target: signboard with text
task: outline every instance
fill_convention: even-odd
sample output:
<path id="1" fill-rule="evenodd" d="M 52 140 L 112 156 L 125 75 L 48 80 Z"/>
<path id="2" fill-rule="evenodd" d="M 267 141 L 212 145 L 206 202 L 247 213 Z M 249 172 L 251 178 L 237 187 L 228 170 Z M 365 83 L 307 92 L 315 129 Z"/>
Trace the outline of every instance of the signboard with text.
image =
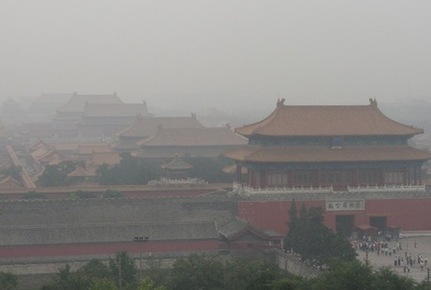
<path id="1" fill-rule="evenodd" d="M 326 211 L 345 211 L 364 210 L 365 208 L 365 201 L 363 200 L 336 200 L 330 201 L 332 200 L 327 200 L 326 203 Z"/>

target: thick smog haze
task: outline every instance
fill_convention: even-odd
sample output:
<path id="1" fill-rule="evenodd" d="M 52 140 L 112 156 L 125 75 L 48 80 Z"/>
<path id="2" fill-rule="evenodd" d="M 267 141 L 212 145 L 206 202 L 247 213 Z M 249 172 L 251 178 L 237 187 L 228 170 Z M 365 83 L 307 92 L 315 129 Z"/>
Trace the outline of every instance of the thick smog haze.
<path id="1" fill-rule="evenodd" d="M 36 97 L 42 93 L 80 93 L 99 94 L 117 92 L 126 102 L 140 102 L 145 99 L 150 106 L 189 111 L 212 107 L 232 113 L 236 110 L 272 110 L 276 99 L 282 97 L 290 104 L 366 104 L 369 98 L 376 98 L 380 102 L 393 102 L 411 99 L 428 99 L 431 95 L 431 34 L 430 1 L 378 1 L 374 0 L 350 1 L 113 1 L 104 0 L 78 1 L 11 1 L 3 0 L 0 12 L 1 61 L 0 72 L 0 99 Z"/>

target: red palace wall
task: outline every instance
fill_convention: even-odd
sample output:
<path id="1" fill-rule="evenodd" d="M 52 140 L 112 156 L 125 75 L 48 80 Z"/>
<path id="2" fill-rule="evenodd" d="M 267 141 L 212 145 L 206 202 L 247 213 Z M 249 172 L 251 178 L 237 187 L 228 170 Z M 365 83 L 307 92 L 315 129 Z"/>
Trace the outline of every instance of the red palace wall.
<path id="1" fill-rule="evenodd" d="M 223 243 L 217 240 L 182 240 L 180 241 L 151 241 L 143 243 L 129 242 L 105 243 L 98 243 L 46 245 L 9 246 L 4 246 L 0 247 L 0 259 L 11 258 L 34 258 L 45 257 L 64 256 L 62 257 L 73 256 L 100 255 L 113 255 L 121 251 L 126 251 L 129 253 L 144 253 L 185 252 L 212 251 L 216 251 L 223 247 Z"/>
<path id="2" fill-rule="evenodd" d="M 365 205 L 365 210 L 343 211 L 325 211 L 324 218 L 326 225 L 335 229 L 335 220 L 337 215 L 354 215 L 354 220 L 355 226 L 369 224 L 369 217 L 382 216 L 387 217 L 387 225 L 393 227 L 397 227 L 404 231 L 408 231 L 431 230 L 431 198 L 413 199 L 390 199 L 366 200 Z M 288 229 L 290 201 L 239 201 L 237 214 L 241 218 L 247 220 L 254 226 L 263 230 L 272 230 L 282 234 L 286 234 Z M 295 201 L 298 211 L 303 202 L 308 207 L 321 207 L 325 209 L 325 200 L 315 200 L 311 201 Z"/>

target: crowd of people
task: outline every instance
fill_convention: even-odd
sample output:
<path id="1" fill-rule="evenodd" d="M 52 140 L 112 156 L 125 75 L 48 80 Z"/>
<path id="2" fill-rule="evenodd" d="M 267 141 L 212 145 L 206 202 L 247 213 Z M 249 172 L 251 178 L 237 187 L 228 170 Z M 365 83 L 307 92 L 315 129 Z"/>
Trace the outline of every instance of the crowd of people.
<path id="1" fill-rule="evenodd" d="M 404 250 L 399 240 L 389 241 L 385 238 L 381 239 L 379 235 L 375 238 L 368 236 L 363 236 L 362 239 L 356 240 L 352 240 L 352 246 L 357 250 L 365 252 L 365 258 L 368 263 L 369 253 L 372 253 L 378 256 L 393 256 L 393 266 L 396 268 L 401 268 L 404 273 L 410 273 L 411 269 L 415 268 L 421 271 L 423 271 L 428 268 L 428 259 L 426 255 L 418 253 L 416 252 L 417 244 L 414 240 L 413 246 L 413 250 L 408 250 L 408 243 Z"/>
<path id="2" fill-rule="evenodd" d="M 391 243 L 385 239 L 374 239 L 370 236 L 365 236 L 360 240 L 352 240 L 352 246 L 357 250 L 361 250 L 367 252 L 376 252 L 378 255 L 383 254 L 381 255 L 391 256 L 402 250 L 401 243 L 397 242 Z"/>

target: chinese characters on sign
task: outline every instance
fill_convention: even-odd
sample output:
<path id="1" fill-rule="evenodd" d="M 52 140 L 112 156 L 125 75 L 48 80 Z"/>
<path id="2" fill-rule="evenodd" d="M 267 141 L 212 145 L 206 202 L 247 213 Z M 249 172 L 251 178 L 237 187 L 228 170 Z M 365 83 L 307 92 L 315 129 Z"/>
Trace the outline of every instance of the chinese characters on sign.
<path id="1" fill-rule="evenodd" d="M 326 201 L 326 211 L 343 211 L 360 210 L 364 210 L 364 200 L 337 200 L 335 201 Z"/>

